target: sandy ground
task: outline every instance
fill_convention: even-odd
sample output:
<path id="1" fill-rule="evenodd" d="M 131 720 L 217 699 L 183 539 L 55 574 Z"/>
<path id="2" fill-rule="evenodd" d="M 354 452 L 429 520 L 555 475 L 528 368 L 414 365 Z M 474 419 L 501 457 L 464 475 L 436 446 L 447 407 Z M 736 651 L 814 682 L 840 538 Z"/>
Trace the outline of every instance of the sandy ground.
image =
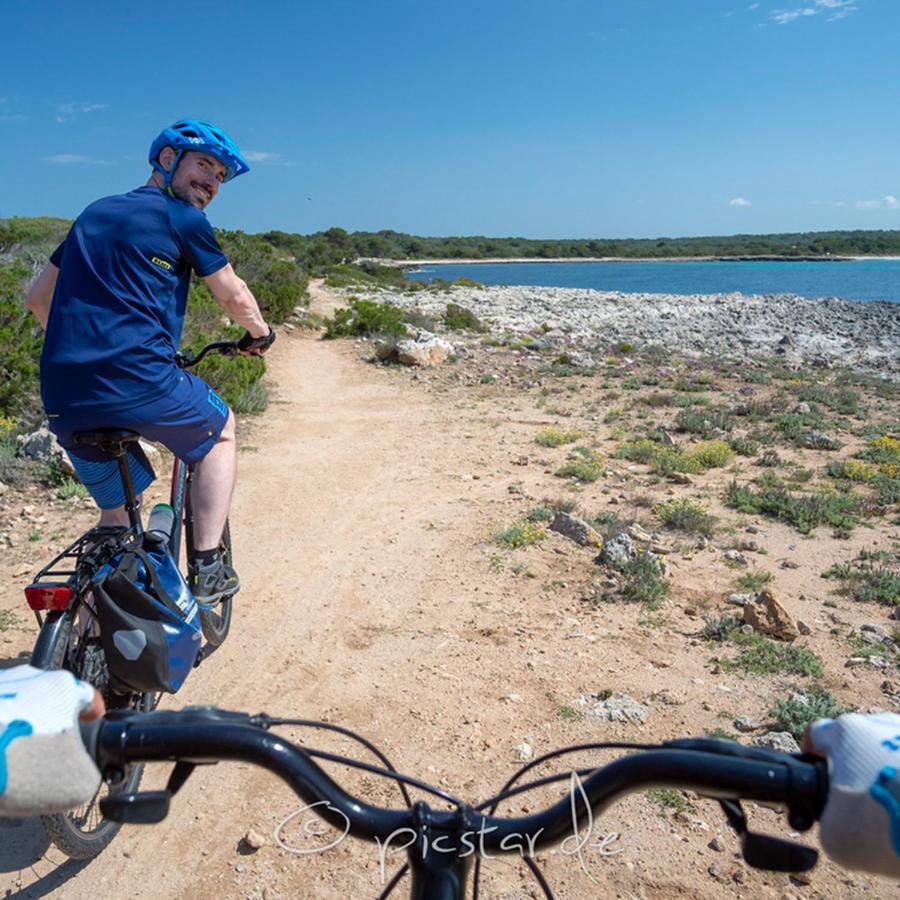
<path id="1" fill-rule="evenodd" d="M 526 741 L 537 754 L 573 742 L 610 739 L 655 740 L 714 728 L 722 710 L 762 716 L 772 697 L 772 681 L 734 674 L 711 675 L 708 650 L 690 643 L 699 626 L 688 606 L 710 601 L 702 556 L 673 560 L 674 600 L 663 628 L 633 607 L 591 606 L 582 599 L 592 552 L 554 535 L 523 557 L 500 555 L 489 539 L 491 529 L 546 492 L 551 455 L 533 444 L 536 428 L 556 421 L 524 398 L 488 392 L 481 398 L 424 375 L 368 365 L 354 342 L 323 342 L 307 331 L 282 335 L 269 356 L 273 401 L 265 414 L 242 427 L 239 483 L 232 512 L 236 560 L 242 579 L 231 636 L 165 707 L 211 702 L 227 708 L 324 719 L 357 729 L 384 750 L 398 768 L 476 801 L 491 795 L 517 767 L 514 748 Z M 248 766 L 222 765 L 198 771 L 177 798 L 164 825 L 126 828 L 97 860 L 85 865 L 68 862 L 46 839 L 38 821 L 0 820 L 0 887 L 6 897 L 214 897 L 375 897 L 381 885 L 377 850 L 349 840 L 324 853 L 300 856 L 277 847 L 273 829 L 300 806 L 283 784 Z M 541 855 L 557 897 L 896 897 L 887 883 L 822 864 L 807 883 L 745 867 L 715 803 L 695 800 L 695 810 L 674 814 L 637 795 L 618 804 L 593 830 L 597 842 L 614 831 L 621 837 L 585 853 L 585 869 L 560 851 Z M 34 541 L 17 545 L 0 560 L 0 610 L 13 610 L 12 623 L 0 632 L 0 658 L 8 663 L 27 656 L 36 633 L 19 591 L 38 561 L 90 523 L 92 514 L 82 505 L 47 508 Z M 603 723 L 570 713 L 577 695 L 606 688 L 626 692 L 652 705 L 645 726 Z M 481 896 L 512 899 L 541 896 L 523 865 L 509 858 L 490 864 Z M 835 690 L 879 697 L 878 673 L 846 673 L 833 661 Z M 758 537 L 775 560 L 794 553 L 801 540 L 785 528 L 769 525 Z M 375 801 L 397 804 L 397 794 L 367 778 L 339 769 L 341 781 Z M 778 575 L 796 615 L 813 575 L 803 568 Z M 751 811 L 756 827 L 785 836 L 789 829 L 772 810 Z M 250 854 L 240 840 L 252 828 L 267 837 L 264 847 Z M 18 515 L 22 499 L 5 496 L 0 516 Z M 537 798 L 511 803 L 510 813 L 537 808 Z M 315 738 L 316 745 L 348 751 L 348 742 Z M 826 645 L 826 625 L 810 638 L 818 650 Z M 840 548 L 843 555 L 868 541 L 861 535 Z M 145 785 L 162 784 L 166 772 L 147 775 Z M 313 305 L 334 303 L 317 289 Z M 724 850 L 707 846 L 719 834 Z M 301 840 L 296 826 L 285 837 Z"/>

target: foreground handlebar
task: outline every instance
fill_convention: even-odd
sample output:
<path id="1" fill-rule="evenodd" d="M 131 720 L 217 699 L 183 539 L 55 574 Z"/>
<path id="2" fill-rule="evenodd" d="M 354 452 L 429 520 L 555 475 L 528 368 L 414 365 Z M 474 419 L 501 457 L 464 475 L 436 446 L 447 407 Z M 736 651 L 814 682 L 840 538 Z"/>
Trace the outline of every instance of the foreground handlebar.
<path id="1" fill-rule="evenodd" d="M 375 807 L 345 791 L 302 749 L 260 727 L 260 718 L 208 708 L 138 714 L 112 714 L 95 726 L 86 743 L 103 774 L 120 772 L 133 763 L 165 761 L 198 764 L 229 760 L 253 763 L 280 777 L 308 804 L 321 803 L 316 811 L 333 826 L 360 839 L 383 842 L 403 829 L 444 834 L 458 847 L 464 833 L 480 835 L 480 849 L 503 853 L 515 852 L 524 838 L 535 851 L 557 843 L 622 796 L 633 791 L 664 787 L 685 789 L 724 800 L 745 799 L 786 806 L 792 828 L 805 831 L 818 819 L 827 798 L 827 768 L 823 760 L 777 753 L 712 739 L 686 739 L 620 758 L 591 773 L 577 785 L 576 803 L 568 796 L 540 813 L 510 819 L 484 814 L 465 804 L 454 810 L 437 810 L 419 802 L 409 809 L 392 810 Z"/>

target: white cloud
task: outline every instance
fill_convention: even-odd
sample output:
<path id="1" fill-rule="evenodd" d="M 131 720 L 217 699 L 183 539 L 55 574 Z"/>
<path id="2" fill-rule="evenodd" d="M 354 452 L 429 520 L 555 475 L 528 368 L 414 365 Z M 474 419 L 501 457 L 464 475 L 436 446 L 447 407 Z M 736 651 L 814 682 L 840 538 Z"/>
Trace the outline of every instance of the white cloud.
<path id="1" fill-rule="evenodd" d="M 856 201 L 856 208 L 862 210 L 891 210 L 900 209 L 900 202 L 894 195 L 887 195 L 881 199 L 863 200 Z"/>
<path id="2" fill-rule="evenodd" d="M 105 160 L 99 159 L 77 154 L 73 154 L 64 153 L 45 157 L 46 161 L 57 164 L 85 164 L 106 165 L 110 164 Z"/>
<path id="3" fill-rule="evenodd" d="M 58 105 L 57 110 L 56 122 L 61 123 L 69 121 L 79 115 L 103 111 L 108 108 L 108 104 L 103 103 L 83 102 L 69 102 Z"/>
<path id="4" fill-rule="evenodd" d="M 739 207 L 746 207 L 751 205 L 751 202 L 746 199 L 742 197 L 736 197 L 727 202 L 730 206 Z"/>
<path id="5" fill-rule="evenodd" d="M 754 2 L 749 5 L 746 9 L 748 10 L 746 11 L 754 11 L 760 7 L 760 3 L 758 2 Z"/>
<path id="6" fill-rule="evenodd" d="M 280 154 L 262 151 L 246 151 L 243 155 L 248 162 L 274 162 L 280 159 Z"/>
<path id="7" fill-rule="evenodd" d="M 784 25 L 801 18 L 813 17 L 823 12 L 830 13 L 827 17 L 827 21 L 836 21 L 844 18 L 854 11 L 858 10 L 857 0 L 811 0 L 811 5 L 802 6 L 791 9 L 777 9 L 771 13 L 771 18 L 776 24 Z"/>

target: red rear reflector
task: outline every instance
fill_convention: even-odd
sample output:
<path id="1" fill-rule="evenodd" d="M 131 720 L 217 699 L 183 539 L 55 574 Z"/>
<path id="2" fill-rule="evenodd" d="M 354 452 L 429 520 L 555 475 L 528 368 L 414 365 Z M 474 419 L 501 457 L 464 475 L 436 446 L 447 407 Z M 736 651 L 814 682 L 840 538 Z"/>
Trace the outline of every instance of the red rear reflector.
<path id="1" fill-rule="evenodd" d="M 67 585 L 30 585 L 25 588 L 25 594 L 28 605 L 34 611 L 46 610 L 56 610 L 61 611 L 67 609 L 72 597 L 72 588 Z"/>

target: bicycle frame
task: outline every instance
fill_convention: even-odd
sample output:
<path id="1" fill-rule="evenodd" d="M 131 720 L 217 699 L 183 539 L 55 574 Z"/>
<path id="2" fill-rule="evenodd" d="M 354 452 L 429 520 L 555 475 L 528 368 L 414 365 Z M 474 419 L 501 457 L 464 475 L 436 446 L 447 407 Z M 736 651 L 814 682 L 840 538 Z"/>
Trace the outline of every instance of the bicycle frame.
<path id="1" fill-rule="evenodd" d="M 185 503 L 190 482 L 190 471 L 187 465 L 180 459 L 176 457 L 174 461 L 170 493 L 170 504 L 174 512 L 174 520 L 171 534 L 169 540 L 169 549 L 174 560 L 178 562 L 186 508 Z M 190 530 L 188 527 L 185 537 L 187 545 L 188 558 L 193 550 Z"/>

